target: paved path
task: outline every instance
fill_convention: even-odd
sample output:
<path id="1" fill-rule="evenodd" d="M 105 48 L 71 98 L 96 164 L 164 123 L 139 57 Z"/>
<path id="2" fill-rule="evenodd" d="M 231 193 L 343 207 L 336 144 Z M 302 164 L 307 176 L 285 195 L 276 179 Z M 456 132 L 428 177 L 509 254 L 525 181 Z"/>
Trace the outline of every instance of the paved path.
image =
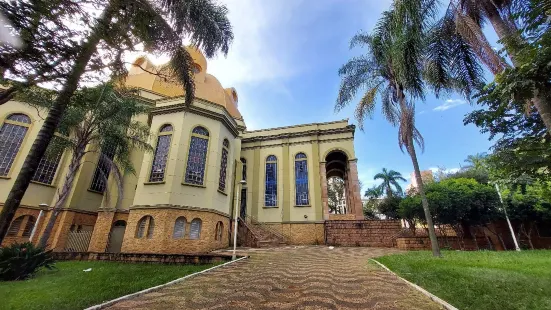
<path id="1" fill-rule="evenodd" d="M 436 304 L 401 281 L 368 261 L 369 257 L 375 257 L 399 251 L 392 249 L 370 248 L 330 248 L 321 247 L 293 247 L 252 251 L 247 252 L 251 258 L 215 270 L 151 293 L 113 305 L 110 309 L 302 309 L 441 309 Z"/>

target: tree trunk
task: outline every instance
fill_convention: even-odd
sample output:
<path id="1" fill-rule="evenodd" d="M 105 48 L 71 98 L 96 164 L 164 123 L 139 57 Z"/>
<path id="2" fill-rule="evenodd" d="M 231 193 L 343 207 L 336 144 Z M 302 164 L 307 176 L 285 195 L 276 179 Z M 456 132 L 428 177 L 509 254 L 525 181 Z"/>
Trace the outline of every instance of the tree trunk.
<path id="1" fill-rule="evenodd" d="M 439 244 L 436 236 L 432 218 L 429 207 L 428 201 L 425 194 L 424 189 L 424 185 L 422 179 L 420 170 L 417 158 L 413 139 L 411 138 L 410 144 L 407 148 L 407 150 L 410 155 L 414 168 L 414 174 L 416 179 L 417 185 L 417 189 L 422 201 L 422 204 L 428 228 L 429 236 L 431 243 L 432 250 L 433 256 L 437 257 L 441 256 Z"/>
<path id="2" fill-rule="evenodd" d="M 33 144 L 17 177 L 0 214 L 0 245 L 6 234 L 17 209 L 44 154 L 49 143 L 53 137 L 56 129 L 68 105 L 73 94 L 77 89 L 79 81 L 85 70 L 88 63 L 95 52 L 102 37 L 106 32 L 117 1 L 113 0 L 107 6 L 90 35 L 87 41 L 83 44 L 80 55 L 76 58 L 72 69 L 63 87 L 48 114 Z"/>
<path id="3" fill-rule="evenodd" d="M 83 146 L 79 145 L 72 158 L 65 179 L 65 181 L 61 189 L 61 192 L 58 192 L 58 198 L 52 209 L 52 214 L 38 243 L 38 247 L 45 248 L 49 239 L 58 215 L 67 200 L 74 183 L 75 177 L 80 166 L 81 161 L 85 154 L 85 149 L 86 145 Z"/>
<path id="4" fill-rule="evenodd" d="M 534 98 L 531 100 L 538 112 L 547 129 L 548 133 L 551 134 L 551 105 L 549 101 L 549 97 L 537 90 L 536 89 Z"/>

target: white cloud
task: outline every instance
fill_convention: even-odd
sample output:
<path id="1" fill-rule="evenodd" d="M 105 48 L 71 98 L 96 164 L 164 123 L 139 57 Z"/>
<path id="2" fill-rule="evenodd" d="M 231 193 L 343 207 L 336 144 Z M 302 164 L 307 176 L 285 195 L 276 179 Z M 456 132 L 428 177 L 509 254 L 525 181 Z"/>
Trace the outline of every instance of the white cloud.
<path id="1" fill-rule="evenodd" d="M 443 104 L 438 106 L 433 109 L 435 111 L 446 111 L 446 110 L 468 103 L 464 100 L 460 99 L 447 99 Z"/>

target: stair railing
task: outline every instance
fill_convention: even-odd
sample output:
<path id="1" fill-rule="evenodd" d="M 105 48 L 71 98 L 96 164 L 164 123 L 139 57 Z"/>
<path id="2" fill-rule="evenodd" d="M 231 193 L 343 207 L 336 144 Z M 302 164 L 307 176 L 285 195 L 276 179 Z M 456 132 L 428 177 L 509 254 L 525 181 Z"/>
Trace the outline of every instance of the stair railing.
<path id="1" fill-rule="evenodd" d="M 263 230 L 268 232 L 273 235 L 274 235 L 282 240 L 287 243 L 289 243 L 290 237 L 276 230 L 269 225 L 263 222 L 257 221 L 259 220 L 255 217 L 250 215 L 245 215 L 246 219 L 239 218 L 244 221 L 248 220 L 253 224 L 258 226 Z"/>

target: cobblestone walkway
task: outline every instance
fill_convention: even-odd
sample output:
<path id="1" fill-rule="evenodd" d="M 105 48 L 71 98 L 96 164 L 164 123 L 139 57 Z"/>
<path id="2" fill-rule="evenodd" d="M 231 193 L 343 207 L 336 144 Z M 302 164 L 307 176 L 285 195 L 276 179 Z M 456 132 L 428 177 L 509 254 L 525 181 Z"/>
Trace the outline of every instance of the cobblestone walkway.
<path id="1" fill-rule="evenodd" d="M 182 282 L 142 296 L 115 304 L 109 309 L 296 309 L 440 309 L 439 306 L 398 279 L 371 263 L 368 264 L 368 258 L 398 252 L 393 249 L 369 248 L 330 248 L 320 247 L 295 247 L 249 251 L 250 258 L 189 279 Z"/>

